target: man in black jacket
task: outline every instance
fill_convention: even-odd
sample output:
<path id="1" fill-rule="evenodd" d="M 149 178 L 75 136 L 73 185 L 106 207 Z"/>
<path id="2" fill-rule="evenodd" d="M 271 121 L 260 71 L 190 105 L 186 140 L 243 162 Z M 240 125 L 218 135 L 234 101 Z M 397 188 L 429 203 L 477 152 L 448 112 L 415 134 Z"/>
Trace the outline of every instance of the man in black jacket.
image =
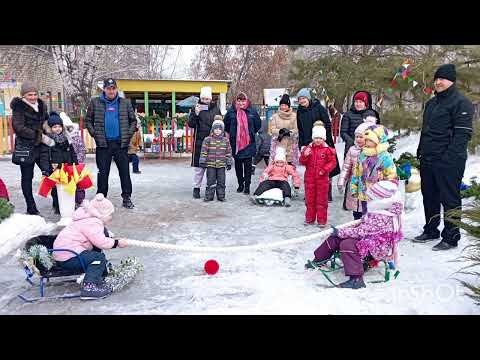
<path id="1" fill-rule="evenodd" d="M 452 209 L 461 208 L 460 187 L 464 172 L 467 158 L 467 146 L 472 134 L 472 121 L 474 110 L 473 104 L 462 94 L 455 87 L 456 72 L 454 64 L 446 64 L 439 67 L 434 76 L 436 96 L 428 101 L 425 106 L 423 118 L 423 123 L 419 146 L 417 150 L 417 156 L 420 160 L 421 188 L 423 199 L 426 222 L 423 233 L 415 238 L 415 242 L 425 242 L 438 239 L 440 234 L 438 228 L 440 221 L 440 204 L 446 212 Z M 457 247 L 460 236 L 459 228 L 452 223 L 444 220 L 444 228 L 441 234 L 443 240 L 432 248 L 434 250 L 445 250 Z"/>
<path id="2" fill-rule="evenodd" d="M 122 190 L 123 206 L 129 209 L 133 208 L 134 206 L 131 200 L 132 188 L 129 169 L 128 147 L 137 125 L 137 120 L 131 103 L 128 99 L 120 98 L 118 94 L 117 85 L 115 79 L 109 78 L 104 81 L 104 91 L 100 97 L 95 97 L 91 99 L 88 107 L 85 122 L 86 127 L 90 135 L 95 138 L 96 146 L 96 161 L 98 170 L 97 181 L 97 193 L 102 193 L 106 198 L 108 191 L 108 181 L 112 157 L 115 162 L 119 172 Z"/>

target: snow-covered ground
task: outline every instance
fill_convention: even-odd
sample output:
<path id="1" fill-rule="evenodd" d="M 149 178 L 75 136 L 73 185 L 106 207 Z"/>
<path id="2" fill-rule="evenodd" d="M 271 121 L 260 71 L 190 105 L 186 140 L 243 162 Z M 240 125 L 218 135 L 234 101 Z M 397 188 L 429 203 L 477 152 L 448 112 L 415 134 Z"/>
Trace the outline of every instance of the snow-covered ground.
<path id="1" fill-rule="evenodd" d="M 298 246 L 265 251 L 219 254 L 169 253 L 157 250 L 132 247 L 107 251 L 107 255 L 114 263 L 127 255 L 139 256 L 146 269 L 128 288 L 101 301 L 85 302 L 78 300 L 66 300 L 27 304 L 13 297 L 28 287 L 21 269 L 11 254 L 0 258 L 0 313 L 7 314 L 480 314 L 480 307 L 464 294 L 465 290 L 455 278 L 466 278 L 455 274 L 464 264 L 452 261 L 460 256 L 462 248 L 470 241 L 464 236 L 460 248 L 445 252 L 432 252 L 432 244 L 420 245 L 407 240 L 420 232 L 424 221 L 423 210 L 421 204 L 416 210 L 406 215 L 405 224 L 406 239 L 400 245 L 400 277 L 391 283 L 367 284 L 367 289 L 354 290 L 331 288 L 319 272 L 304 270 L 304 265 L 320 242 L 312 241 Z M 291 208 L 269 208 L 252 205 L 246 196 L 235 192 L 237 186 L 233 169 L 227 175 L 227 203 L 206 203 L 191 198 L 191 170 L 188 158 L 172 160 L 149 160 L 141 162 L 142 175 L 132 174 L 135 209 L 129 210 L 120 207 L 120 186 L 116 167 L 112 166 L 109 195 L 116 207 L 116 214 L 110 228 L 117 236 L 175 244 L 202 246 L 226 246 L 267 243 L 314 233 L 319 228 L 303 227 L 305 206 L 301 200 L 293 201 Z M 0 161 L 0 173 L 9 188 L 17 212 L 24 213 L 25 207 L 20 188 L 20 170 L 6 158 Z M 341 224 L 351 220 L 351 213 L 341 210 L 341 197 L 334 188 L 334 201 L 329 207 L 329 221 L 333 224 Z M 396 156 L 405 151 L 415 152 L 418 141 L 418 134 L 399 140 Z M 57 221 L 51 209 L 51 199 L 38 198 L 37 205 L 48 221 Z M 212 257 L 220 263 L 220 272 L 213 276 L 204 275 L 203 264 Z M 468 160 L 465 180 L 480 172 L 480 157 L 472 157 Z M 366 282 L 380 278 L 380 274 L 374 271 L 366 274 Z M 88 167 L 96 174 L 94 159 L 90 157 Z M 338 144 L 339 158 L 343 159 L 343 144 Z M 257 170 L 252 190 L 257 186 L 259 171 Z M 35 190 L 41 173 L 36 170 Z M 343 280 L 345 276 L 341 273 L 336 276 L 337 281 Z M 93 197 L 94 191 L 87 192 L 87 197 Z"/>

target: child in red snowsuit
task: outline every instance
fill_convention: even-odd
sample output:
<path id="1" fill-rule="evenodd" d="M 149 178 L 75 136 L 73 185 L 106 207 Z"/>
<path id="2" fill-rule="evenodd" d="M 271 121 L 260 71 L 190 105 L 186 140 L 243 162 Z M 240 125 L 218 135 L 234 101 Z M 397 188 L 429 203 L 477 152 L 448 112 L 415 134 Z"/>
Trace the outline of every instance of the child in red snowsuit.
<path id="1" fill-rule="evenodd" d="M 329 173 L 336 168 L 336 153 L 334 148 L 329 147 L 326 143 L 326 131 L 324 126 L 315 123 L 312 132 L 312 143 L 304 147 L 301 152 L 300 163 L 306 167 L 304 178 L 306 213 L 306 224 L 314 224 L 316 219 L 320 227 L 326 226 L 327 222 L 328 199 L 329 185 Z"/>

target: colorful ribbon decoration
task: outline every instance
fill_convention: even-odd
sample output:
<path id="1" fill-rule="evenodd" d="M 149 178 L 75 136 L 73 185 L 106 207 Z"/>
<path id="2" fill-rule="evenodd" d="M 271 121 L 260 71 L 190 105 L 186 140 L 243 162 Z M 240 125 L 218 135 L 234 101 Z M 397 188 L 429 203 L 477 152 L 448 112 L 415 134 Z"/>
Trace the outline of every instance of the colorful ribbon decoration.
<path id="1" fill-rule="evenodd" d="M 51 175 L 42 179 L 39 191 L 39 195 L 46 197 L 50 194 L 51 190 L 58 184 L 63 185 L 66 192 L 71 195 L 75 194 L 77 188 L 83 190 L 91 188 L 93 184 L 90 172 L 85 166 L 85 164 L 72 165 L 63 163 L 61 168 L 57 168 Z"/>

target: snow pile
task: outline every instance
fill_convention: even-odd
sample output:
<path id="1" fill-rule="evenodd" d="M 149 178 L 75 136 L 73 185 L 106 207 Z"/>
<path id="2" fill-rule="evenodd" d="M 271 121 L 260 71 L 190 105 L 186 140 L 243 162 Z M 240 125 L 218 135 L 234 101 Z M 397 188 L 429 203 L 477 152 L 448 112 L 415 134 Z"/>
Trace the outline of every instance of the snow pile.
<path id="1" fill-rule="evenodd" d="M 0 234 L 2 235 L 0 239 L 0 257 L 2 257 L 22 246 L 26 241 L 35 236 L 48 234 L 54 230 L 57 226 L 53 223 L 47 223 L 42 217 L 16 213 L 1 223 L 0 224 Z"/>

